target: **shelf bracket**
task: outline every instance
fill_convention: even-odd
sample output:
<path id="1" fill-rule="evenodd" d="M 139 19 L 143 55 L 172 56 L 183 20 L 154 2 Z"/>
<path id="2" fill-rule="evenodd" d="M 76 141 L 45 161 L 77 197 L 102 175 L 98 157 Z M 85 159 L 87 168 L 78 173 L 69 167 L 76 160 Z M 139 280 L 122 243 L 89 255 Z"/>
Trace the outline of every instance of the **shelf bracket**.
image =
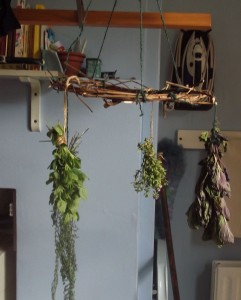
<path id="1" fill-rule="evenodd" d="M 28 77 L 19 77 L 20 81 L 22 82 L 29 83 L 31 91 L 31 112 L 30 125 L 31 131 L 35 132 L 39 132 L 41 129 L 41 87 L 40 80 L 34 78 Z"/>

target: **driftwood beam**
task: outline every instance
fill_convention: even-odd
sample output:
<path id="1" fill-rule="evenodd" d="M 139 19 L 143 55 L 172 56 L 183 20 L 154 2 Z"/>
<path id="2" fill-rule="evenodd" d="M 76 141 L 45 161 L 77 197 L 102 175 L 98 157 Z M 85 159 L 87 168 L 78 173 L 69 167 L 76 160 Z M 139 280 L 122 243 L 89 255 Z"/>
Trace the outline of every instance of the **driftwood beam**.
<path id="1" fill-rule="evenodd" d="M 103 98 L 101 99 L 112 101 L 113 103 L 128 102 L 136 103 L 137 101 L 144 102 L 170 102 L 183 101 L 190 104 L 197 104 L 212 106 L 213 104 L 212 100 L 212 96 L 202 92 L 196 91 L 194 89 L 190 90 L 186 90 L 186 89 L 178 91 L 177 89 L 164 89 L 159 91 L 151 89 L 141 89 L 141 85 L 139 83 L 139 89 L 134 89 L 125 87 L 127 82 L 116 79 L 116 81 L 112 79 L 112 83 L 108 82 L 109 81 L 103 82 L 96 80 L 74 76 L 70 76 L 66 81 L 62 79 L 58 80 L 52 80 L 51 84 L 53 89 L 60 91 L 67 91 L 75 94 L 81 97 L 90 98 Z M 169 87 L 171 84 L 169 82 Z M 122 84 L 122 87 L 119 85 Z"/>
<path id="2" fill-rule="evenodd" d="M 15 8 L 13 10 L 17 18 L 21 24 L 31 24 L 65 26 L 78 26 L 83 12 L 79 12 L 76 10 L 62 10 L 46 9 L 42 10 L 30 9 L 25 9 Z M 172 29 L 182 29 L 205 30 L 211 29 L 211 15 L 202 13 L 177 13 L 167 12 L 162 14 L 167 28 Z M 125 12 L 117 11 L 119 12 L 114 12 L 110 26 L 118 28 L 140 28 L 140 17 L 139 12 Z M 107 11 L 89 11 L 86 16 L 85 22 L 85 26 L 92 27 L 106 27 L 110 16 L 111 12 Z M 161 19 L 160 13 L 156 12 L 143 12 L 143 28 L 161 29 L 163 26 Z"/>

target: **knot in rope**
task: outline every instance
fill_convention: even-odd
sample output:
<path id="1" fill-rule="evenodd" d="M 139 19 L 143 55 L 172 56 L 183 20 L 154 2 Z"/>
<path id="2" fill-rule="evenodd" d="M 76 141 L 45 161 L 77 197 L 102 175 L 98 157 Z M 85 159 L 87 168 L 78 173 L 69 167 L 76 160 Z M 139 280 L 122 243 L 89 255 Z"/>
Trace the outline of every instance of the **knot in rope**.
<path id="1" fill-rule="evenodd" d="M 66 138 L 64 134 L 63 136 L 59 136 L 56 141 L 56 145 L 59 146 L 63 144 L 67 144 Z"/>

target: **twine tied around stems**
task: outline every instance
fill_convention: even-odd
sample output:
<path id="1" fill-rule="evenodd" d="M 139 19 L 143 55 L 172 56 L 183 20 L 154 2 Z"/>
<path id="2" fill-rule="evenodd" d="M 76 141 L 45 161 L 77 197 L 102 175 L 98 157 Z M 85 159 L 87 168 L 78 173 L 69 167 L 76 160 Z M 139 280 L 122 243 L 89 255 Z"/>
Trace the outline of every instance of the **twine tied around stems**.
<path id="1" fill-rule="evenodd" d="M 66 137 L 65 135 L 58 137 L 57 141 L 56 142 L 57 145 L 59 146 L 63 144 L 67 144 Z"/>
<path id="2" fill-rule="evenodd" d="M 76 81 L 79 85 L 80 83 L 80 81 L 78 77 L 74 75 L 69 77 L 68 77 L 65 84 L 64 95 L 64 125 L 63 123 L 64 136 L 62 137 L 60 137 L 60 143 L 68 143 L 68 89 L 71 84 L 72 84 L 71 81 Z"/>

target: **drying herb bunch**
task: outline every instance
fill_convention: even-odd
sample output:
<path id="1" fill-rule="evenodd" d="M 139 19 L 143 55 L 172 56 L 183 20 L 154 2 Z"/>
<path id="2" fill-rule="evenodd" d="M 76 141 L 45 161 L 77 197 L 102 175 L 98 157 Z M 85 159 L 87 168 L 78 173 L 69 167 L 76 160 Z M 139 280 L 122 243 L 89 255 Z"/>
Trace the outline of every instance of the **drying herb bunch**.
<path id="1" fill-rule="evenodd" d="M 49 167 L 50 171 L 49 178 L 46 184 L 52 184 L 53 186 L 49 202 L 52 207 L 52 220 L 55 231 L 55 263 L 54 278 L 52 284 L 52 299 L 55 300 L 55 296 L 58 283 L 58 277 L 59 269 L 64 287 L 64 300 L 74 300 L 75 274 L 77 268 L 75 250 L 76 230 L 77 232 L 76 222 L 79 218 L 78 210 L 80 201 L 82 199 L 86 199 L 86 190 L 83 185 L 86 178 L 86 176 L 81 169 L 81 161 L 77 154 L 77 148 L 80 142 L 81 136 L 77 134 L 71 140 L 69 146 L 66 144 L 65 132 L 64 128 L 60 124 L 48 129 L 47 134 L 55 148 L 52 153 L 54 158 Z"/>
<path id="2" fill-rule="evenodd" d="M 225 244 L 234 242 L 234 238 L 228 224 L 230 218 L 230 214 L 224 197 L 230 198 L 231 194 L 231 190 L 227 170 L 220 159 L 227 150 L 227 139 L 220 134 L 220 130 L 215 126 L 210 133 L 206 132 L 203 132 L 200 137 L 200 141 L 204 142 L 207 155 L 204 159 L 200 161 L 201 169 L 200 175 L 196 185 L 195 192 L 196 196 L 194 201 L 189 208 L 186 214 L 189 226 L 193 229 L 198 229 L 203 226 L 204 230 L 202 238 L 204 241 L 212 240 L 220 247 Z"/>
<path id="3" fill-rule="evenodd" d="M 167 185 L 166 176 L 166 172 L 162 164 L 162 158 L 160 154 L 157 157 L 153 144 L 152 138 L 145 138 L 144 142 L 138 144 L 138 148 L 142 153 L 142 160 L 141 169 L 136 171 L 135 177 L 134 175 L 135 180 L 133 183 L 134 188 L 136 192 L 140 192 L 144 191 L 145 197 L 148 197 L 151 190 L 152 190 L 154 200 L 159 198 L 159 193 L 163 185 Z"/>

